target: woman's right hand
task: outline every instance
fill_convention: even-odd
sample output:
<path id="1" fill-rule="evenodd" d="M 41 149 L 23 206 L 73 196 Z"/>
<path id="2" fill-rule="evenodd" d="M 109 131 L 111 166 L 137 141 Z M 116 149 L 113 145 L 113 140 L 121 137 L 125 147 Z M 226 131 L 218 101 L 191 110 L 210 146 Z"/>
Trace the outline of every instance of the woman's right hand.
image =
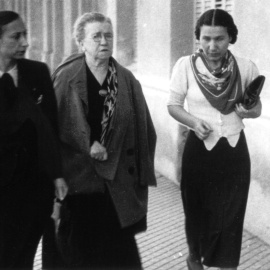
<path id="1" fill-rule="evenodd" d="M 205 140 L 210 134 L 213 130 L 212 130 L 210 125 L 204 121 L 203 120 L 199 120 L 197 121 L 196 122 L 194 127 L 194 131 L 197 137 L 201 140 Z"/>
<path id="2" fill-rule="evenodd" d="M 91 147 L 90 150 L 90 156 L 95 159 L 100 161 L 104 161 L 108 159 L 108 154 L 106 148 L 101 144 L 97 141 L 94 141 L 94 142 Z"/>

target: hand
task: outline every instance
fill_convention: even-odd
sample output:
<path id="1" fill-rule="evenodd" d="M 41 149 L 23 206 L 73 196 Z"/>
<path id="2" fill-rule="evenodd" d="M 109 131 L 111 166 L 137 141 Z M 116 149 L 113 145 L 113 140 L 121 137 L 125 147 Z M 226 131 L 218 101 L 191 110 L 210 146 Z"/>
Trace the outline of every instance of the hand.
<path id="1" fill-rule="evenodd" d="M 68 192 L 68 187 L 64 179 L 65 178 L 58 178 L 54 180 L 55 188 L 55 194 L 58 199 L 63 200 L 66 196 Z"/>
<path id="2" fill-rule="evenodd" d="M 194 130 L 195 133 L 197 137 L 201 140 L 205 140 L 210 134 L 213 130 L 211 129 L 210 125 L 202 120 L 198 120 L 195 125 Z"/>
<path id="3" fill-rule="evenodd" d="M 104 161 L 108 159 L 108 154 L 106 148 L 97 141 L 94 141 L 94 142 L 91 147 L 90 150 L 90 156 L 95 159 L 100 161 Z"/>
<path id="4" fill-rule="evenodd" d="M 260 116 L 261 114 L 262 108 L 262 104 L 260 100 L 261 99 L 259 99 L 256 105 L 250 109 L 249 110 L 245 109 L 243 105 L 240 103 L 241 104 L 236 104 L 235 109 L 235 111 L 238 116 L 242 118 L 256 118 Z"/>
<path id="5" fill-rule="evenodd" d="M 243 105 L 240 103 L 238 104 L 236 104 L 235 109 L 236 114 L 243 119 L 244 118 L 249 118 L 249 110 L 245 109 Z"/>

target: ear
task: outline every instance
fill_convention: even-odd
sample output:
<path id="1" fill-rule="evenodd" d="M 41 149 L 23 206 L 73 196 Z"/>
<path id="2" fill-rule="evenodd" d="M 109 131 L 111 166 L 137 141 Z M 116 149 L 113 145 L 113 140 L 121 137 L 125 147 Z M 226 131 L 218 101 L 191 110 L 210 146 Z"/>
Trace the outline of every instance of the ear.
<path id="1" fill-rule="evenodd" d="M 82 51 L 85 52 L 85 48 L 83 43 L 82 40 L 79 44 Z"/>

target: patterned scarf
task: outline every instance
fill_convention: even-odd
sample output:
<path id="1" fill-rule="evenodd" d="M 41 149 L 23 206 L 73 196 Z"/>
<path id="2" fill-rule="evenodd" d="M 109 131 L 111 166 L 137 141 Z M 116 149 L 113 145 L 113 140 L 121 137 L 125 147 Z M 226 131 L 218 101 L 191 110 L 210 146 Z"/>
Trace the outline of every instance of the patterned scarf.
<path id="1" fill-rule="evenodd" d="M 118 87 L 117 75 L 115 65 L 110 57 L 108 71 L 106 79 L 107 81 L 107 93 L 104 94 L 105 97 L 103 109 L 102 123 L 101 121 L 102 128 L 101 137 L 100 141 L 103 146 L 107 140 L 107 136 L 109 124 L 113 114 L 116 104 L 117 99 Z"/>
<path id="2" fill-rule="evenodd" d="M 234 109 L 236 103 L 240 102 L 242 96 L 242 92 L 241 79 L 239 69 L 236 61 L 234 57 L 229 50 L 227 52 L 221 66 L 218 70 L 213 71 L 209 66 L 206 60 L 202 50 L 200 48 L 195 54 L 191 55 L 190 59 L 191 65 L 196 81 L 202 92 L 211 105 L 225 115 L 231 113 Z M 207 71 L 203 73 L 200 72 L 198 67 L 203 65 L 206 67 Z"/>

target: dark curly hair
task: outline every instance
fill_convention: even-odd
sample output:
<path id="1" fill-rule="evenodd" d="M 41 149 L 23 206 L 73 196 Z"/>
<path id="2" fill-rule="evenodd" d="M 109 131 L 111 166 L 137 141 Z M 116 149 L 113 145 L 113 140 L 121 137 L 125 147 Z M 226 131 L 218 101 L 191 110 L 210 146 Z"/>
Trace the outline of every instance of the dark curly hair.
<path id="1" fill-rule="evenodd" d="M 222 26 L 227 28 L 228 35 L 231 37 L 231 42 L 229 43 L 233 44 L 236 42 L 237 38 L 238 30 L 231 15 L 227 12 L 221 9 L 211 9 L 203 13 L 197 21 L 195 29 L 195 35 L 197 40 L 201 39 L 200 38 L 200 32 L 201 28 L 203 25 L 210 26 Z"/>

